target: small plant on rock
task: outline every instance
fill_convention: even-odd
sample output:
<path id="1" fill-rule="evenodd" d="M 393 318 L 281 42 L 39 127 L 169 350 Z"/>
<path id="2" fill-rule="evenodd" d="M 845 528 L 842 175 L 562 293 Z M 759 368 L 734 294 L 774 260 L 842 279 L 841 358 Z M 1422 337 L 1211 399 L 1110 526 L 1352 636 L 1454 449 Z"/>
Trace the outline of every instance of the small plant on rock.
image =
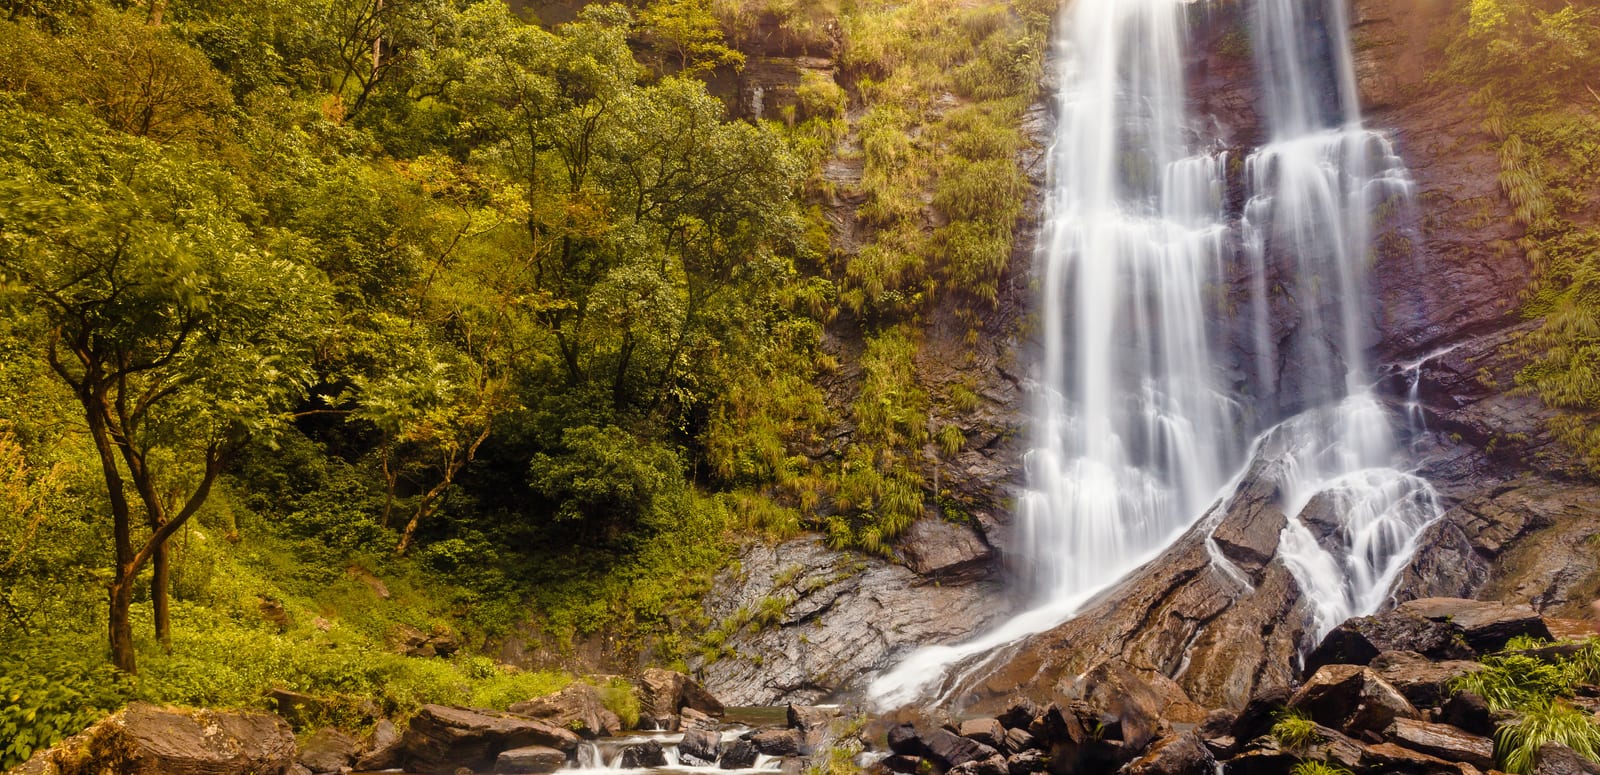
<path id="1" fill-rule="evenodd" d="M 1342 767 L 1323 761 L 1304 761 L 1295 765 L 1290 771 L 1290 775 L 1351 775 L 1350 771 Z"/>
<path id="2" fill-rule="evenodd" d="M 1486 669 L 1460 676 L 1450 682 L 1452 692 L 1470 691 L 1483 697 L 1492 709 L 1500 710 L 1516 708 L 1528 703 L 1557 696 L 1569 696 L 1572 691 L 1572 681 L 1568 669 L 1521 653 L 1486 657 L 1482 661 Z"/>
<path id="3" fill-rule="evenodd" d="M 1322 737 L 1317 733 L 1315 724 L 1303 711 L 1286 709 L 1280 712 L 1270 731 L 1271 736 L 1283 747 L 1290 750 L 1303 750 L 1320 741 Z"/>

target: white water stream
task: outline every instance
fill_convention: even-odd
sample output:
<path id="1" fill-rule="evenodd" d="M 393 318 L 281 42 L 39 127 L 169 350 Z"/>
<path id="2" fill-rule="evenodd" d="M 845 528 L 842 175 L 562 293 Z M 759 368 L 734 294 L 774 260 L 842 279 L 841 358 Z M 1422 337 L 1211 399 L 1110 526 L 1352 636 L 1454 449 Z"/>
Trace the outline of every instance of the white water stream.
<path id="1" fill-rule="evenodd" d="M 1406 472 L 1384 409 L 1373 394 L 1365 353 L 1371 336 L 1365 276 L 1374 213 L 1381 204 L 1411 196 L 1409 176 L 1385 135 L 1362 127 L 1342 0 L 1250 0 L 1251 33 L 1267 142 L 1241 159 L 1230 160 L 1202 121 L 1188 114 L 1184 67 L 1190 17 L 1206 10 L 1191 0 L 1076 0 L 1062 14 L 1057 42 L 1062 86 L 1039 262 L 1043 355 L 1034 392 L 1034 445 L 1026 460 L 1028 483 L 1017 517 L 1023 569 L 1041 604 L 969 643 L 921 649 L 868 687 L 877 704 L 891 706 L 916 701 L 955 670 L 982 670 L 982 655 L 1065 621 L 1086 601 L 1154 557 L 1236 486 L 1251 455 L 1268 460 L 1291 518 L 1278 552 L 1314 608 L 1313 634 L 1381 606 L 1423 527 L 1439 513 L 1430 486 Z M 1229 164 L 1241 162 L 1247 198 L 1240 213 L 1226 213 L 1224 194 Z M 1250 331 L 1244 376 L 1222 356 L 1230 330 Z M 1248 288 L 1231 291 L 1226 270 L 1236 261 L 1248 268 Z M 1319 533 L 1295 517 L 1311 510 L 1320 515 Z"/>

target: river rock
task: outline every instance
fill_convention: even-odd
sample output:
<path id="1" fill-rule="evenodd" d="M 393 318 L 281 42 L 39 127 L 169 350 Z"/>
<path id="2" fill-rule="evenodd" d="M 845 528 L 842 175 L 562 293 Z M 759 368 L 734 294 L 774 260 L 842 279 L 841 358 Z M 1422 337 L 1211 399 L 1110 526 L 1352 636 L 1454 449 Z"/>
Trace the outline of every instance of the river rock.
<path id="1" fill-rule="evenodd" d="M 112 771 L 120 775 L 287 775 L 296 766 L 294 733 L 282 718 L 271 713 L 172 709 L 136 702 L 34 759 L 66 775 L 90 775 Z"/>
<path id="2" fill-rule="evenodd" d="M 1009 729 L 1027 729 L 1032 722 L 1043 712 L 1043 708 L 1031 699 L 1026 697 L 1014 697 L 1007 703 L 1006 708 L 998 717 L 1002 724 Z"/>
<path id="3" fill-rule="evenodd" d="M 943 729 L 938 729 L 921 737 L 927 751 L 927 756 L 946 770 L 966 763 L 986 760 L 999 754 L 994 748 L 960 736 Z"/>
<path id="4" fill-rule="evenodd" d="M 313 773 L 336 773 L 349 770 L 352 764 L 356 759 L 359 747 L 356 740 L 343 732 L 331 727 L 324 727 L 313 734 L 301 744 L 297 760 Z"/>
<path id="5" fill-rule="evenodd" d="M 1533 775 L 1600 775 L 1600 765 L 1581 757 L 1571 749 L 1558 743 L 1547 743 L 1537 751 Z"/>
<path id="6" fill-rule="evenodd" d="M 1434 661 L 1414 652 L 1385 652 L 1373 660 L 1370 665 L 1371 669 L 1401 692 L 1417 708 L 1439 707 L 1450 695 L 1449 683 L 1457 677 L 1482 670 L 1484 666 L 1477 661 L 1457 660 Z"/>
<path id="7" fill-rule="evenodd" d="M 1004 727 L 996 718 L 977 718 L 961 722 L 957 731 L 960 736 L 971 739 L 998 750 L 1006 750 L 1006 731 Z"/>
<path id="8" fill-rule="evenodd" d="M 830 727 L 841 711 L 835 707 L 806 706 L 791 704 L 787 707 L 787 720 L 790 727 L 800 733 L 800 754 L 808 756 L 823 748 L 831 735 Z"/>
<path id="9" fill-rule="evenodd" d="M 923 760 L 920 756 L 893 754 L 881 760 L 880 766 L 885 771 L 910 775 L 917 773 L 922 764 Z"/>
<path id="10" fill-rule="evenodd" d="M 659 741 L 649 740 L 643 743 L 627 746 L 622 750 L 620 758 L 621 766 L 625 769 L 631 769 L 663 767 L 667 765 L 667 759 L 663 747 Z"/>
<path id="11" fill-rule="evenodd" d="M 1401 718 L 1396 720 L 1384 731 L 1383 736 L 1389 741 L 1410 749 L 1432 755 L 1449 761 L 1469 763 L 1481 769 L 1491 769 L 1494 765 L 1494 743 L 1491 739 L 1471 734 L 1448 724 L 1431 723 Z"/>
<path id="12" fill-rule="evenodd" d="M 452 772 L 461 765 L 477 771 L 491 770 L 500 751 L 529 746 L 547 746 L 569 754 L 577 748 L 580 739 L 574 732 L 538 720 L 506 713 L 426 704 L 412 719 L 402 739 L 406 768 L 428 775 Z"/>
<path id="13" fill-rule="evenodd" d="M 1423 598 L 1403 603 L 1397 608 L 1397 612 L 1420 616 L 1431 621 L 1444 623 L 1460 634 L 1469 646 L 1481 653 L 1499 651 L 1513 638 L 1520 636 L 1549 639 L 1550 633 L 1542 618 L 1529 605 L 1513 605 L 1456 598 Z"/>
<path id="14" fill-rule="evenodd" d="M 618 735 L 621 731 L 622 725 L 617 715 L 605 707 L 597 688 L 583 682 L 576 682 L 553 694 L 512 704 L 507 709 L 512 713 L 542 720 L 573 731 L 582 737 L 591 738 Z"/>
<path id="15" fill-rule="evenodd" d="M 1192 731 L 1165 736 L 1153 743 L 1146 753 L 1119 771 L 1123 775 L 1213 775 L 1216 771 L 1216 760 Z"/>
<path id="16" fill-rule="evenodd" d="M 559 750 L 544 746 L 526 746 L 501 752 L 496 759 L 493 771 L 497 773 L 538 774 L 553 773 L 564 767 L 567 760 L 566 754 Z"/>
<path id="17" fill-rule="evenodd" d="M 760 753 L 769 756 L 788 757 L 800 755 L 802 738 L 800 730 L 767 728 L 746 733 L 743 739 L 748 739 Z"/>
<path id="18" fill-rule="evenodd" d="M 892 727 L 887 731 L 886 740 L 891 752 L 901 755 L 921 756 L 926 753 L 926 748 L 912 723 L 902 723 Z"/>
<path id="19" fill-rule="evenodd" d="M 400 764 L 403 752 L 401 735 L 395 725 L 387 719 L 380 719 L 375 725 L 373 732 L 365 747 L 366 751 L 356 760 L 355 769 L 359 771 L 373 771 L 397 768 Z"/>
<path id="20" fill-rule="evenodd" d="M 725 713 L 723 703 L 690 677 L 682 673 L 658 668 L 648 668 L 636 679 L 635 684 L 640 705 L 641 723 L 649 722 L 657 729 L 672 729 L 676 727 L 676 718 L 682 708 L 691 708 L 709 716 L 720 717 Z"/>
<path id="21" fill-rule="evenodd" d="M 721 753 L 721 736 L 716 732 L 698 729 L 692 729 L 685 732 L 678 747 L 679 757 L 682 762 L 691 766 L 707 766 L 716 763 Z"/>
<path id="22" fill-rule="evenodd" d="M 1320 669 L 1289 699 L 1288 708 L 1302 711 L 1319 724 L 1337 729 L 1347 734 L 1358 735 L 1363 732 L 1381 732 L 1398 718 L 1417 719 L 1421 716 L 1401 693 L 1369 668 L 1353 665 L 1329 665 Z"/>
<path id="23" fill-rule="evenodd" d="M 703 730 L 715 730 L 721 725 L 716 719 L 707 714 L 692 708 L 685 707 L 680 711 L 678 719 L 678 727 L 682 730 L 696 729 Z"/>
<path id="24" fill-rule="evenodd" d="M 751 741 L 740 739 L 727 746 L 721 755 L 718 764 L 721 769 L 748 769 L 754 767 L 760 753 Z"/>

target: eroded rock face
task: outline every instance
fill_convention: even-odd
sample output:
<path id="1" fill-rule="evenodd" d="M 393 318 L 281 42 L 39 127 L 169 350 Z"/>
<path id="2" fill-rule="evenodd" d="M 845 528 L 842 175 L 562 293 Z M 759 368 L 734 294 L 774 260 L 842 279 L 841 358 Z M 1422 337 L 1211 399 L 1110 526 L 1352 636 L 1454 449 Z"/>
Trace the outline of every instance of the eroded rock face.
<path id="1" fill-rule="evenodd" d="M 860 687 L 868 677 L 917 647 L 961 639 L 994 623 L 1008 612 L 1006 591 L 996 579 L 966 584 L 935 584 L 906 567 L 859 555 L 833 552 L 818 537 L 805 537 L 774 546 L 750 546 L 741 554 L 738 572 L 720 576 L 704 606 L 712 622 L 729 621 L 741 607 L 748 612 L 777 601 L 784 603 L 781 616 L 770 626 L 751 625 L 731 635 L 725 643 L 725 655 L 709 663 L 700 657 L 690 662 L 709 691 L 730 705 L 811 704 L 843 689 Z"/>
<path id="2" fill-rule="evenodd" d="M 1367 667 L 1353 665 L 1329 665 L 1318 670 L 1290 699 L 1288 707 L 1305 713 L 1319 724 L 1339 729 L 1347 734 L 1356 735 L 1366 732 L 1382 732 L 1398 719 L 1417 720 L 1421 716 L 1399 691 Z"/>

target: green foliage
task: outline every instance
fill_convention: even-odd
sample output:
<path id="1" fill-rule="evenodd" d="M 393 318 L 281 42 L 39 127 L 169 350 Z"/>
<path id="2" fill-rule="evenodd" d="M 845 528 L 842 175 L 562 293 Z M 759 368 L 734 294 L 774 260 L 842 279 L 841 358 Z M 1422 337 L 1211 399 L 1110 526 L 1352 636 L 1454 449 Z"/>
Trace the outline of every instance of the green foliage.
<path id="1" fill-rule="evenodd" d="M 85 653 L 69 648 L 63 651 L 10 650 L 0 661 L 0 741 L 6 741 L 0 749 L 0 768 L 8 769 L 21 763 L 37 751 L 51 746 L 120 706 L 131 696 L 131 687 L 106 664 L 95 658 L 96 650 Z"/>
<path id="2" fill-rule="evenodd" d="M 1600 762 L 1600 728 L 1588 713 L 1564 701 L 1547 697 L 1521 706 L 1517 719 L 1500 727 L 1496 734 L 1496 749 L 1497 757 L 1507 772 L 1521 775 L 1532 772 L 1537 762 L 1537 750 L 1547 743 L 1558 743 L 1572 749 L 1576 754 L 1594 762 Z"/>
<path id="3" fill-rule="evenodd" d="M 641 711 L 641 707 L 634 685 L 625 679 L 619 678 L 611 678 L 597 686 L 603 705 L 617 715 L 625 729 L 632 729 L 637 725 Z"/>
<path id="4" fill-rule="evenodd" d="M 1351 775 L 1350 771 L 1337 765 L 1322 761 L 1302 761 L 1294 765 L 1290 770 L 1290 775 Z"/>
<path id="5" fill-rule="evenodd" d="M 1279 712 L 1270 732 L 1271 736 L 1282 746 L 1291 750 L 1303 750 L 1320 741 L 1321 737 L 1316 731 L 1316 725 L 1304 712 L 1296 710 L 1284 710 Z"/>
<path id="6" fill-rule="evenodd" d="M 1569 674 L 1559 666 L 1534 657 L 1518 654 L 1504 654 L 1483 658 L 1485 669 L 1459 676 L 1450 682 L 1452 691 L 1470 691 L 1483 697 L 1493 709 L 1510 709 L 1520 707 L 1538 699 L 1556 696 L 1570 696 L 1572 689 Z"/>

